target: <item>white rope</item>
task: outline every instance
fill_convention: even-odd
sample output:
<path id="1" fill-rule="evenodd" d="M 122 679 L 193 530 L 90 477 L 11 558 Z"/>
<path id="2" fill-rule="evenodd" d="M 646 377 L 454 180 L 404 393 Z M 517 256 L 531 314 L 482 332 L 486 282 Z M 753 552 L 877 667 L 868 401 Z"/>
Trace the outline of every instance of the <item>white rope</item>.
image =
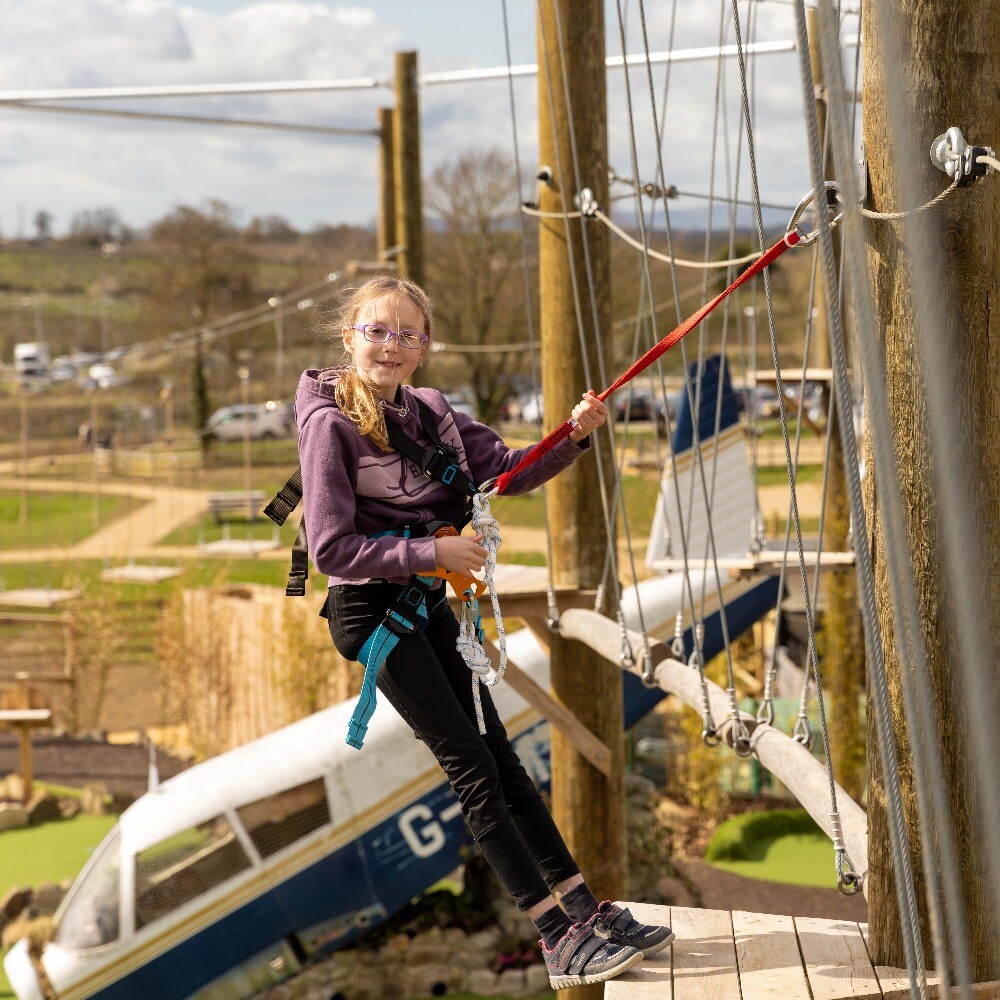
<path id="1" fill-rule="evenodd" d="M 890 221 L 899 220 L 927 211 L 942 202 L 958 188 L 960 177 L 956 179 L 951 185 L 930 201 L 912 210 L 888 213 L 879 213 L 859 206 L 859 213 L 867 218 Z M 979 161 L 989 160 L 989 157 L 979 157 Z"/>
<path id="2" fill-rule="evenodd" d="M 618 226 L 604 213 L 599 209 L 593 212 L 593 217 L 600 221 L 612 232 L 631 246 L 642 251 L 647 255 L 662 262 L 675 264 L 676 266 L 702 270 L 716 270 L 749 263 L 759 258 L 761 254 L 757 252 L 738 258 L 720 261 L 700 261 L 685 259 L 659 253 L 644 245 Z"/>
<path id="3" fill-rule="evenodd" d="M 498 599 L 495 592 L 493 576 L 496 564 L 496 553 L 502 542 L 498 522 L 491 514 L 488 499 L 480 492 L 473 497 L 473 511 L 472 524 L 475 531 L 483 535 L 483 544 L 487 551 L 484 578 L 489 591 L 498 633 L 499 665 L 494 667 L 480 640 L 479 632 L 480 624 L 477 599 L 471 589 L 465 592 L 456 647 L 472 674 L 472 693 L 477 719 L 478 733 L 485 735 L 486 727 L 481 701 L 480 683 L 494 687 L 504 675 L 507 661 L 506 637 Z"/>

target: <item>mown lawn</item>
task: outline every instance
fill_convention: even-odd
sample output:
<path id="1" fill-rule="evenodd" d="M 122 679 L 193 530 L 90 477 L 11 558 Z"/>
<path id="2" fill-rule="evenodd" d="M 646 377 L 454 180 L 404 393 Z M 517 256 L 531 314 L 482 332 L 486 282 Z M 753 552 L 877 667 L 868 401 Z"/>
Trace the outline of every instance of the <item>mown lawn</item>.
<path id="1" fill-rule="evenodd" d="M 833 848 L 830 840 L 803 810 L 775 810 L 739 815 L 723 823 L 716 832 L 706 852 L 706 860 L 714 866 L 746 877 L 780 883 L 836 889 Z"/>
<path id="2" fill-rule="evenodd" d="M 0 832 L 0 896 L 12 886 L 34 886 L 46 881 L 59 882 L 77 875 L 105 835 L 114 826 L 117 816 L 101 816 L 79 815 L 71 819 L 51 822 L 37 826 Z"/>
<path id="3" fill-rule="evenodd" d="M 0 549 L 55 547 L 68 547 L 81 541 L 94 532 L 94 499 L 91 494 L 74 492 L 53 493 L 29 490 L 27 494 L 26 520 L 21 524 L 22 497 L 20 492 L 0 491 Z M 102 495 L 97 498 L 98 524 L 102 527 L 146 503 L 139 497 Z"/>

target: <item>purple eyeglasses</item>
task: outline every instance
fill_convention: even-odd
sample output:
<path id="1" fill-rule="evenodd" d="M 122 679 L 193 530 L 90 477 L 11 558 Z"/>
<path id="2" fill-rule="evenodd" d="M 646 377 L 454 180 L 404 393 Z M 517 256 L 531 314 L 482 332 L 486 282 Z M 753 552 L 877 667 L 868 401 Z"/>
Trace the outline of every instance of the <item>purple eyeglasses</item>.
<path id="1" fill-rule="evenodd" d="M 411 330 L 396 331 L 382 323 L 370 323 L 350 328 L 356 331 L 361 332 L 366 340 L 375 344 L 384 345 L 388 343 L 391 338 L 395 337 L 400 347 L 407 349 L 418 349 L 428 342 L 429 336 L 421 331 Z"/>

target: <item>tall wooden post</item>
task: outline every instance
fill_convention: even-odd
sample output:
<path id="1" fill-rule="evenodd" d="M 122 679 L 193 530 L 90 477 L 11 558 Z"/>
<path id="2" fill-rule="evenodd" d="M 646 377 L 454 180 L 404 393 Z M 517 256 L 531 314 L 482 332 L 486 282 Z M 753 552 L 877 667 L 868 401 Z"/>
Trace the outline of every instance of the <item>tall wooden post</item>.
<path id="1" fill-rule="evenodd" d="M 626 889 L 627 851 L 624 799 L 624 753 L 621 670 L 584 647 L 553 637 L 551 648 L 552 685 L 559 698 L 612 751 L 611 777 L 607 779 L 552 728 L 553 815 L 585 877 L 598 897 L 620 898 Z M 602 207 L 608 204 L 607 138 L 604 17 L 602 0 L 580 0 L 572 5 L 556 0 L 541 0 L 538 16 L 540 159 L 553 170 L 553 183 L 542 188 L 540 208 L 546 212 L 572 211 L 578 187 L 590 189 Z M 539 254 L 544 415 L 549 428 L 563 422 L 585 389 L 602 387 L 587 384 L 579 328 L 582 323 L 591 383 L 598 378 L 597 338 L 611 338 L 610 264 L 608 234 L 603 226 L 585 222 L 591 269 L 587 275 L 580 219 L 566 221 L 561 218 L 540 219 Z M 553 577 L 556 583 L 585 587 L 598 586 L 608 547 L 595 460 L 590 454 L 547 486 L 548 517 L 553 533 Z M 613 482 L 606 438 L 603 449 L 606 482 Z M 602 996 L 601 987 L 585 987 L 579 995 Z M 575 179 L 571 133 L 574 137 L 580 180 Z M 591 306 L 587 280 L 592 282 L 596 311 Z M 581 299 L 574 301 L 574 281 Z"/>
<path id="2" fill-rule="evenodd" d="M 853 572 L 834 572 L 827 575 L 822 584 L 825 601 L 823 628 L 819 650 L 824 690 L 831 702 L 829 731 L 833 764 L 836 778 L 856 801 L 861 800 L 865 779 L 865 736 L 861 722 L 860 692 L 864 683 L 864 640 L 856 577 Z M 832 406 L 832 382 L 824 386 L 824 402 L 834 424 L 829 428 L 830 450 L 823 550 L 841 551 L 849 548 L 850 516 L 848 492 L 839 424 L 841 416 Z M 821 368 L 830 368 L 830 357 L 825 282 L 817 274 L 810 363 Z M 816 25 L 816 9 L 806 8 L 812 74 L 820 138 L 825 134 L 828 95 L 823 76 Z M 835 177 L 829 143 L 824 172 L 828 180 Z M 841 243 L 839 231 L 833 230 L 834 249 L 839 269 Z"/>
<path id="3" fill-rule="evenodd" d="M 422 285 L 424 278 L 422 199 L 421 189 L 420 134 L 416 52 L 398 52 L 395 58 L 396 106 L 393 127 L 393 150 L 395 197 L 395 238 L 403 248 L 396 256 L 399 273 Z"/>
<path id="4" fill-rule="evenodd" d="M 1000 416 L 1000 330 L 994 298 L 1000 283 L 1000 188 L 994 176 L 955 194 L 934 210 L 931 240 L 908 246 L 906 227 L 877 220 L 868 226 L 869 266 L 873 279 L 877 327 L 885 341 L 888 401 L 929 674 L 965 909 L 974 981 L 1000 980 L 1000 934 L 986 865 L 986 840 L 977 821 L 977 794 L 972 765 L 974 741 L 994 739 L 969 724 L 969 704 L 962 689 L 955 600 L 940 542 L 946 519 L 963 518 L 976 527 L 976 553 L 954 553 L 978 561 L 977 587 L 982 606 L 968 612 L 983 615 L 993 636 L 1000 626 L 1000 521 L 997 489 L 1000 482 L 1000 439 L 995 432 Z M 909 205 L 927 201 L 945 187 L 948 179 L 932 167 L 926 152 L 935 136 L 958 124 L 971 142 L 993 145 L 1000 134 L 1000 102 L 992 98 L 1000 72 L 1000 19 L 995 3 L 926 4 L 920 0 L 887 0 L 867 7 L 863 28 L 865 114 L 864 137 L 868 159 L 870 207 L 883 213 L 900 209 L 904 182 Z M 943 509 L 936 489 L 927 383 L 921 369 L 914 289 L 917 281 L 933 281 L 932 297 L 945 304 L 931 334 L 947 347 L 962 386 L 948 402 L 960 428 L 947 459 L 959 459 L 983 485 L 979 509 Z M 901 965 L 903 952 L 895 899 L 882 768 L 869 714 L 869 928 L 872 957 L 878 964 Z M 900 687 L 899 638 L 893 634 L 888 582 L 897 569 L 890 561 L 882 524 L 876 516 L 874 486 L 868 476 L 865 511 L 871 525 L 876 587 L 903 788 L 904 813 L 912 844 L 918 836 L 911 747 Z M 925 874 L 919 851 L 912 856 L 926 954 L 931 954 L 928 923 L 923 908 Z M 913 262 L 928 254 L 934 257 L 934 276 L 921 277 Z M 893 123 L 904 109 L 908 120 L 895 143 Z M 902 57 L 892 58 L 887 40 L 898 36 Z M 990 664 L 994 689 L 1000 684 L 1000 668 L 995 661 Z"/>
<path id="5" fill-rule="evenodd" d="M 377 223 L 377 252 L 380 256 L 396 245 L 396 221 L 394 159 L 394 112 L 392 108 L 385 107 L 378 110 L 378 127 L 380 134 L 379 157 L 379 209 Z"/>

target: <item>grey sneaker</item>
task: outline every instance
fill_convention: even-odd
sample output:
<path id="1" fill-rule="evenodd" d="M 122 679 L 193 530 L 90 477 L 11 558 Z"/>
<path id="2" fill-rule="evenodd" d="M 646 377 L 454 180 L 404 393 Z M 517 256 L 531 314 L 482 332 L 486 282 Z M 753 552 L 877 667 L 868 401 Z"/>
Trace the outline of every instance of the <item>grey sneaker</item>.
<path id="1" fill-rule="evenodd" d="M 635 920 L 630 911 L 606 899 L 599 904 L 599 910 L 586 922 L 593 928 L 596 935 L 618 945 L 629 946 L 637 949 L 645 956 L 655 954 L 665 949 L 673 942 L 675 935 L 669 927 L 641 923 Z"/>
<path id="2" fill-rule="evenodd" d="M 602 982 L 620 974 L 642 961 L 643 954 L 634 947 L 617 945 L 597 935 L 589 923 L 574 923 L 551 951 L 546 947 L 544 941 L 540 941 L 543 956 L 549 974 L 551 987 L 555 990 L 582 985 Z"/>

